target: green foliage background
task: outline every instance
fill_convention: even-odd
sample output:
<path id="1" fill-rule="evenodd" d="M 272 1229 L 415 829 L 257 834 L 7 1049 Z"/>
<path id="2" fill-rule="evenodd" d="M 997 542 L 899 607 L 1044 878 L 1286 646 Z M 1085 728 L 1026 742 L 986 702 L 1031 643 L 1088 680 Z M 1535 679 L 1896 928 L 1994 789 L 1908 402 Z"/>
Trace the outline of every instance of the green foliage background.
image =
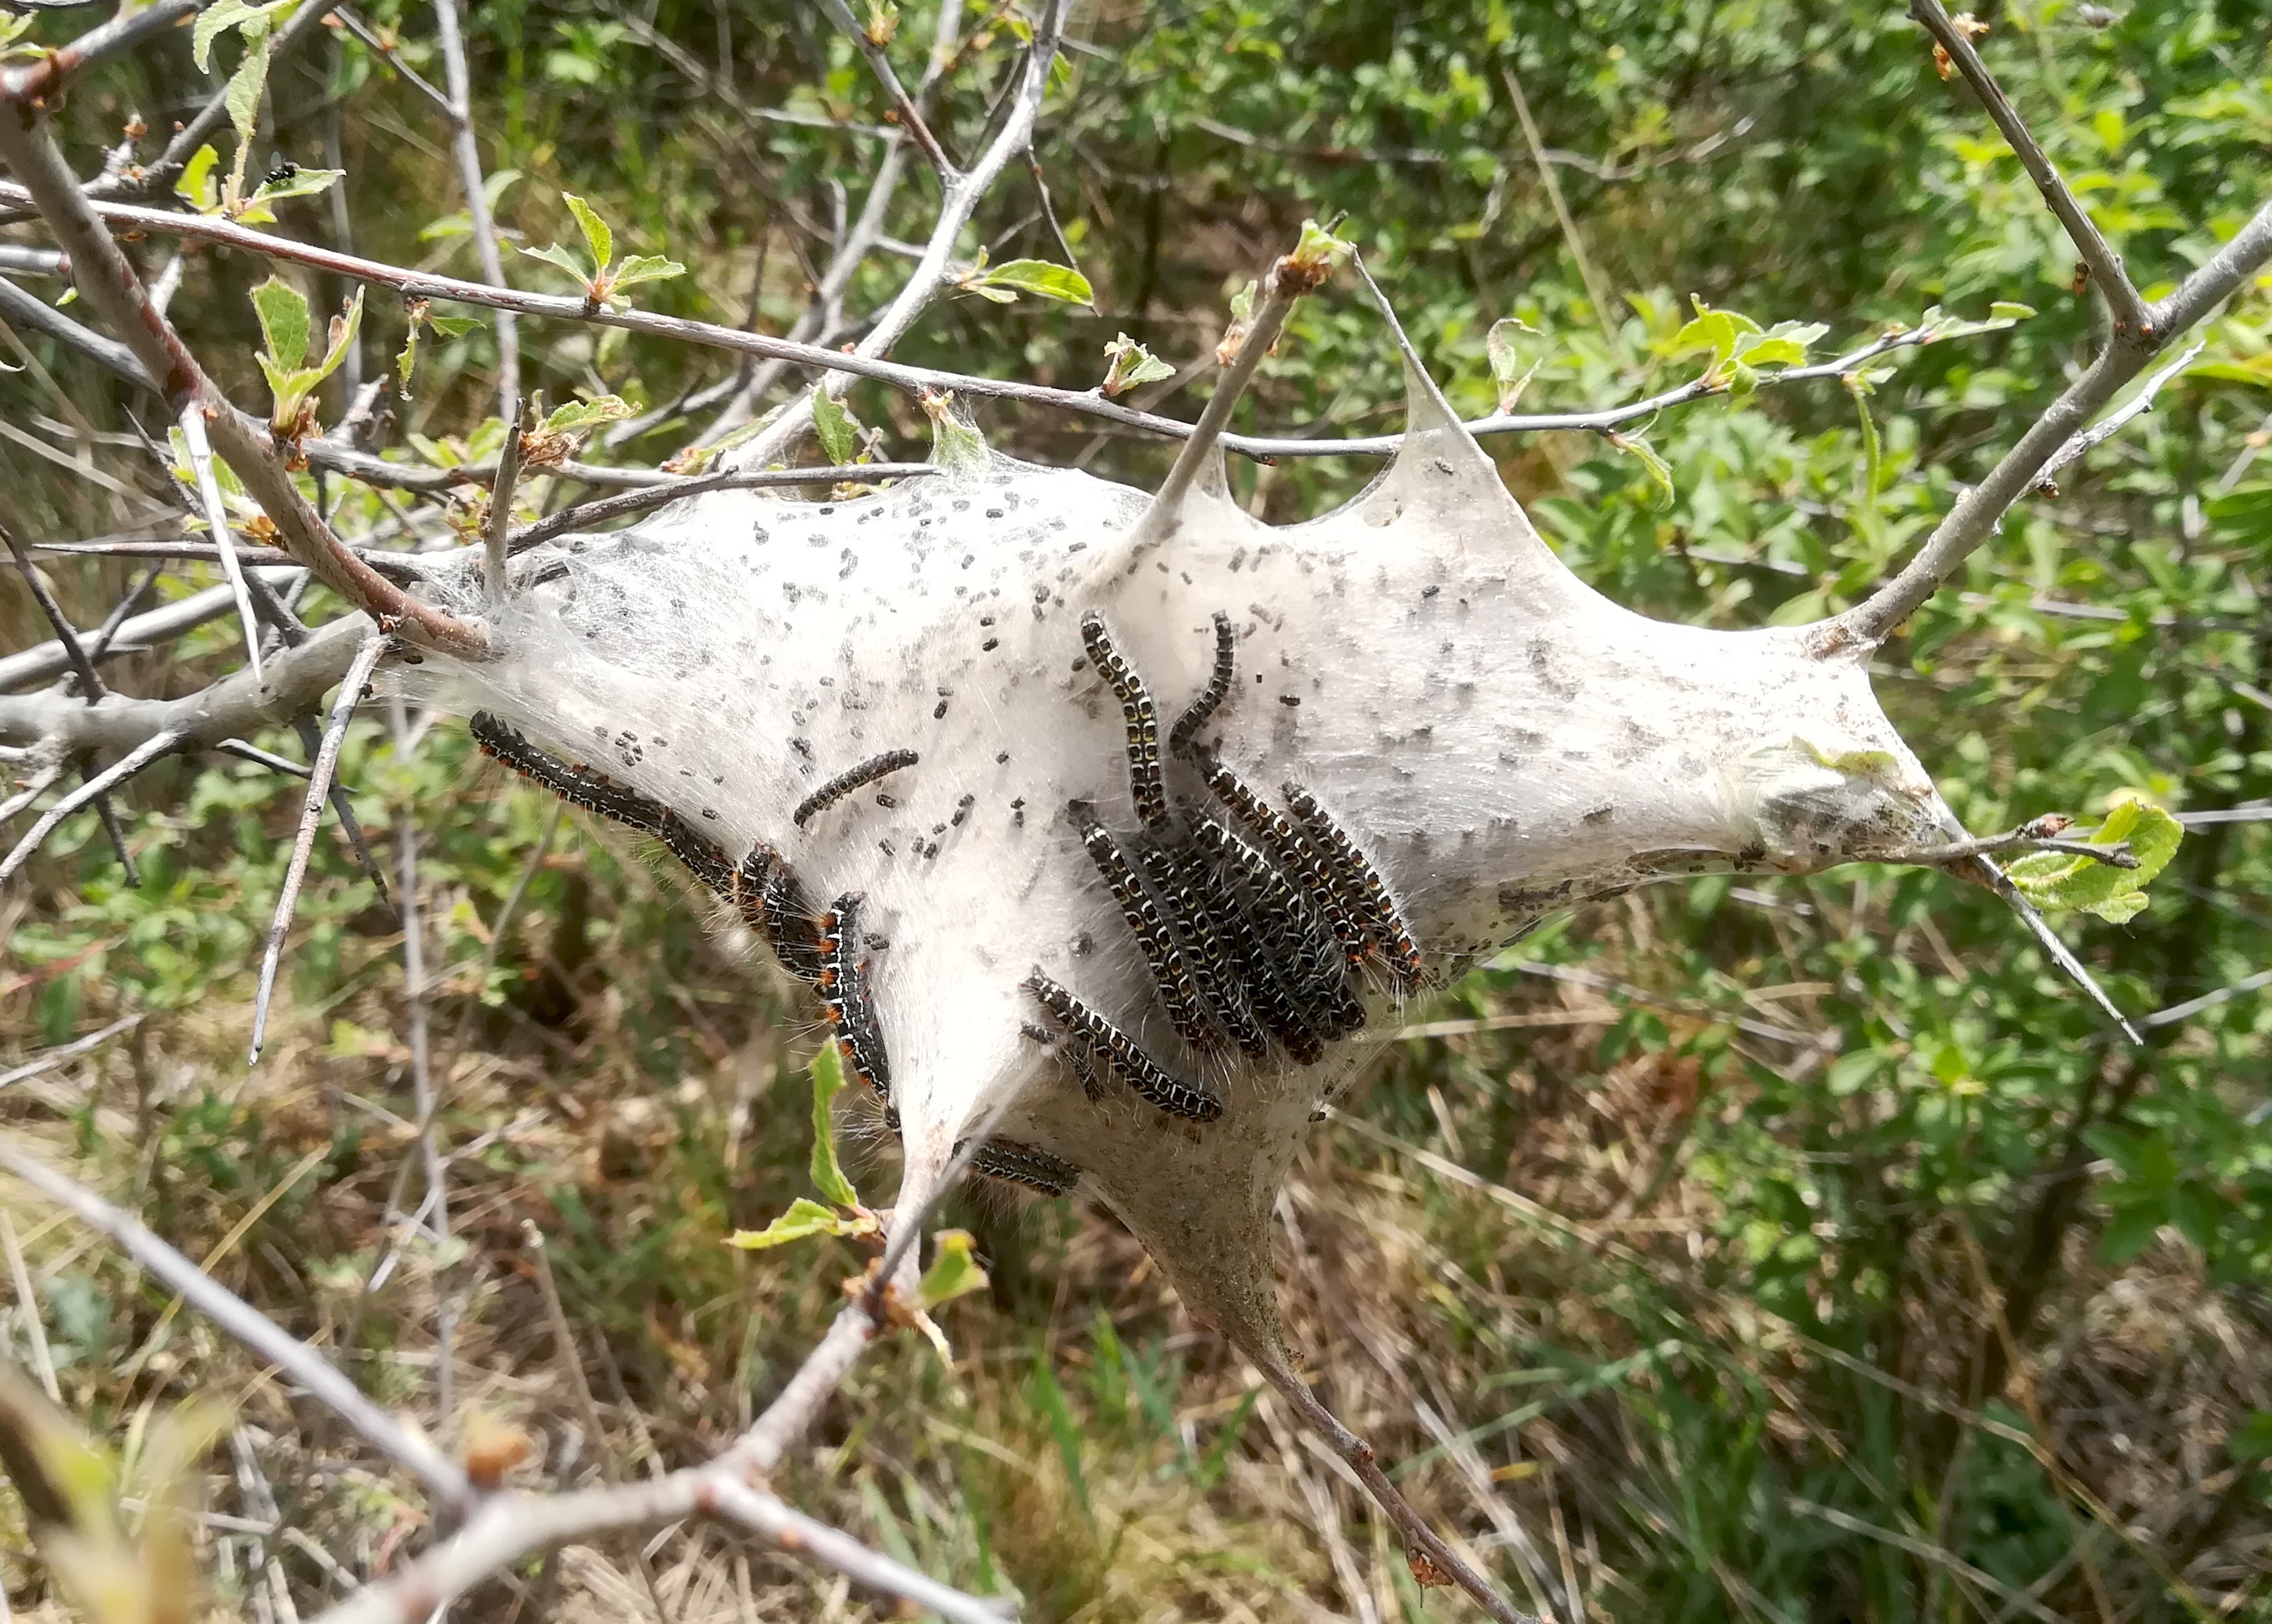
<path id="1" fill-rule="evenodd" d="M 2272 1618 L 2272 1009 L 2261 989 L 2150 1027 L 2141 1049 L 2113 1039 L 1994 900 L 1930 873 L 1662 887 L 1557 925 L 1413 1019 L 1473 1021 L 1399 1046 L 1305 1161 L 1290 1210 L 1289 1307 L 1330 1389 L 1439 1516 L 1488 1542 L 1495 1526 L 1416 1407 L 1464 1431 L 1536 1550 L 1491 1551 L 1519 1598 L 1561 1615 L 1657 1620 Z M 2089 355 L 2072 250 L 1961 85 L 1943 84 L 1922 34 L 1892 7 L 1835 3 L 1122 4 L 1078 17 L 1036 150 L 1063 242 L 1014 165 L 961 245 L 1000 260 L 1071 252 L 1095 309 L 950 295 L 916 328 L 901 359 L 1087 387 L 1124 332 L 1180 368 L 1213 347 L 1229 295 L 1299 223 L 1342 211 L 1424 355 L 1471 413 L 1491 410 L 1486 331 L 1504 316 L 1532 325 L 1528 410 L 1609 405 L 1694 376 L 1674 338 L 1699 299 L 1827 325 L 1816 354 L 2016 300 L 2040 313 L 1894 358 L 1859 402 L 1831 381 L 1713 399 L 1645 429 L 1672 490 L 1640 458 L 1584 436 L 1496 442 L 1511 483 L 1565 557 L 1633 609 L 1725 627 L 1810 617 L 1853 600 L 1977 478 Z M 706 933 L 677 875 L 573 816 L 491 940 L 551 813 L 441 725 L 403 749 L 360 726 L 346 753 L 375 838 L 414 818 L 422 835 L 438 1065 L 450 1077 L 458 1248 L 374 1292 L 407 1106 L 398 938 L 344 853 L 322 845 L 290 960 L 290 1009 L 272 1058 L 247 1075 L 248 972 L 280 875 L 295 783 L 214 756 L 153 772 L 132 795 L 138 889 L 90 817 L 1 903 L 0 1030 L 29 1051 L 135 1008 L 155 1013 L 80 1097 L 0 1098 L 0 1120 L 73 1144 L 196 1255 L 314 1146 L 321 1161 L 241 1245 L 233 1281 L 294 1325 L 370 1353 L 371 1379 L 430 1403 L 417 1365 L 432 1297 L 456 1294 L 463 1359 L 542 1375 L 526 1278 L 504 1262 L 532 1217 L 554 1236 L 572 1307 L 665 1460 L 720 1439 L 795 1360 L 857 1258 L 847 1242 L 743 1257 L 718 1242 L 803 1194 L 808 1012 Z M 1340 1507 L 1358 1552 L 1347 1574 L 1318 1502 L 1295 1492 L 1242 1373 L 1193 1333 L 1106 1218 L 981 1203 L 994 1297 L 957 1305 L 951 1377 L 925 1349 L 884 1357 L 833 1421 L 805 1501 L 960 1583 L 1017 1590 L 1038 1618 L 1297 1616 L 1298 1591 L 1351 1614 L 1451 1616 L 1424 1599 L 1356 1500 Z M 2202 360 L 2001 535 L 1887 647 L 1879 689 L 1976 830 L 2141 790 L 2183 814 L 2272 799 L 2272 302 L 2261 284 L 2201 333 Z M 887 110 L 851 46 L 804 9 L 648 0 L 638 12 L 516 0 L 478 8 L 472 44 L 476 120 L 505 227 L 530 245 L 576 240 L 564 191 L 614 222 L 620 248 L 691 268 L 638 291 L 647 307 L 783 332 L 801 309 L 839 209 L 857 213 L 878 145 L 753 109 L 873 123 Z M 2057 1 L 1984 12 L 1992 65 L 2151 297 L 2203 259 L 2272 190 L 2272 79 L 2261 7 L 2147 1 L 2111 12 Z M 280 228 L 400 263 L 475 274 L 445 129 L 392 66 L 351 37 L 279 62 L 255 172 L 279 156 L 348 173 Z M 2149 906 L 2126 925 L 2059 921 L 2126 1010 L 2202 1000 L 2272 959 L 2272 834 L 2257 822 L 2195 827 Z M 191 1327 L 136 1360 L 164 1306 L 52 1234 L 51 1332 L 75 1399 L 121 1427 L 152 1396 L 224 1381 L 225 1354 Z M 1401 387 L 1377 318 L 1344 284 L 1304 303 L 1240 415 L 1241 427 L 1393 428 Z M 525 324 L 526 376 L 552 399 L 610 392 L 662 409 L 729 362 L 617 332 Z M 486 324 L 424 345 L 391 454 L 457 457 L 495 443 Z M 68 123 L 90 168 L 130 108 L 161 130 L 209 92 L 166 42 L 78 89 Z M 240 399 L 257 405 L 249 290 L 266 267 L 194 255 L 174 314 Z M 1020 46 L 1017 13 L 974 4 L 935 124 L 952 150 L 979 145 Z M 989 410 L 998 446 L 1144 481 L 1165 466 L 1157 445 L 1061 416 Z M 0 377 L 0 416 L 56 417 L 59 392 L 96 430 L 153 420 L 104 376 L 26 335 L 44 369 Z M 11 451 L 7 517 L 41 540 L 110 528 L 111 501 L 64 470 Z M 1370 466 L 1326 458 L 1239 472 L 1241 495 L 1274 518 L 1319 510 Z M 237 635 L 218 622 L 175 650 L 121 663 L 133 691 L 177 690 L 229 667 Z M 1520 80 L 1603 288 L 1597 309 L 1539 181 L 1512 102 Z M 651 464 L 680 449 L 700 421 L 664 412 L 589 456 Z M 363 16 L 437 81 L 430 14 L 379 0 Z M 913 404 L 862 385 L 852 396 L 890 452 L 921 452 Z M 122 565 L 51 570 L 84 624 L 129 578 Z M 377 376 L 403 338 L 403 312 L 374 299 L 355 369 Z M 304 1509 L 348 1531 L 382 1516 L 384 1494 L 311 1491 Z M 935 13 L 910 5 L 891 48 L 912 82 Z M 165 490 L 131 441 L 94 453 L 116 478 Z M 848 308 L 895 292 L 906 260 L 871 257 Z M 891 235 L 920 242 L 935 190 L 902 189 Z M 0 613 L 9 647 L 41 636 L 13 582 Z"/>

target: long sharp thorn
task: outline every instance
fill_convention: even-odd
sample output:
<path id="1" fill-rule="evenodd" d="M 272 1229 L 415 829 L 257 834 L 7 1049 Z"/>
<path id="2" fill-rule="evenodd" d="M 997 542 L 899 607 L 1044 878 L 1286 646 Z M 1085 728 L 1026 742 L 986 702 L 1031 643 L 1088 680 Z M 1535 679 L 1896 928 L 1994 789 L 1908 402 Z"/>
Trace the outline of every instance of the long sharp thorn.
<path id="1" fill-rule="evenodd" d="M 376 860 L 352 807 L 350 794 L 344 785 L 335 780 L 330 790 L 331 803 L 360 866 L 376 887 L 380 901 L 392 910 L 394 905 L 384 869 Z M 298 719 L 298 731 L 311 762 L 320 749 L 320 737 L 311 719 L 304 717 Z"/>
<path id="2" fill-rule="evenodd" d="M 223 570 L 235 600 L 246 646 L 249 667 L 256 682 L 261 680 L 260 628 L 229 527 L 201 406 L 194 401 L 184 406 L 179 418 L 205 516 L 219 552 Z"/>
<path id="3" fill-rule="evenodd" d="M 2112 1020 L 2133 1045 L 2142 1045 L 2142 1037 L 2091 974 L 2001 868 L 1985 856 L 1970 860 L 1989 887 L 2015 911 L 2058 967 L 2084 992 L 2091 1001 Z"/>
<path id="4" fill-rule="evenodd" d="M 386 639 L 375 634 L 364 639 L 342 681 L 311 764 L 312 769 L 295 843 L 264 950 L 255 1002 L 248 1063 L 258 1063 L 264 1042 L 266 1021 L 283 944 L 291 921 L 322 809 L 328 798 L 341 741 L 365 686 L 385 647 Z"/>

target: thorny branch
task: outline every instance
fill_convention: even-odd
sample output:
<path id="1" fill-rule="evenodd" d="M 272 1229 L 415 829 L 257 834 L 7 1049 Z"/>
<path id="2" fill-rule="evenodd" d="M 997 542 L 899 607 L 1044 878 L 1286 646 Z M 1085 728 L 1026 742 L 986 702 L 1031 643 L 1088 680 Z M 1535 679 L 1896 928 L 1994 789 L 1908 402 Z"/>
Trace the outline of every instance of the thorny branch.
<path id="1" fill-rule="evenodd" d="M 165 185 L 226 110 L 216 96 L 143 175 L 76 184 L 41 124 L 41 109 L 71 73 L 190 16 L 199 0 L 158 0 L 30 64 L 0 71 L 0 150 L 24 186 L 0 186 L 0 201 L 35 206 L 49 221 L 89 307 L 127 342 L 104 338 L 1 279 L 0 317 L 31 327 L 165 399 L 192 429 L 204 427 L 278 526 L 282 549 L 235 549 L 211 500 L 212 542 L 149 544 L 241 566 L 228 585 L 116 623 L 91 656 L 71 637 L 0 660 L 0 689 L 79 667 L 82 691 L 0 698 L 0 738 L 66 755 L 111 748 L 127 755 L 54 806 L 0 868 L 11 873 L 68 813 L 168 752 L 208 747 L 264 758 L 239 736 L 308 713 L 335 682 L 340 696 L 312 760 L 298 840 L 268 945 L 254 1049 L 293 901 L 354 702 L 391 632 L 478 654 L 482 632 L 416 601 L 387 576 L 445 567 L 449 554 L 390 562 L 345 546 L 300 497 L 264 425 L 231 407 L 197 364 L 111 241 L 112 231 L 171 235 L 299 263 L 415 298 L 438 298 L 497 311 L 506 421 L 519 395 L 515 316 L 601 324 L 813 370 L 836 393 L 856 376 L 915 392 L 944 390 L 1045 406 L 1190 443 L 1177 467 L 1188 481 L 1213 443 L 1252 458 L 1392 454 L 1402 436 L 1263 438 L 1222 433 L 1231 406 L 1285 309 L 1274 281 L 1243 353 L 1198 423 L 1186 424 L 1080 391 L 902 365 L 885 357 L 955 278 L 955 250 L 978 205 L 1010 162 L 1029 154 L 1067 8 L 1058 0 L 1040 24 L 995 137 L 967 171 L 950 160 L 924 113 L 949 56 L 960 8 L 945 4 L 926 78 L 912 97 L 841 0 L 823 0 L 877 71 L 899 114 L 867 202 L 788 339 L 507 287 L 482 185 L 455 0 L 437 4 L 449 92 L 427 90 L 449 114 L 484 281 L 437 277 L 272 236 L 225 220 L 111 202 Z M 388 1579 L 324 1615 L 323 1624 L 412 1624 L 527 1553 L 604 1532 L 705 1516 L 752 1532 L 913 1605 L 976 1624 L 999 1618 L 996 1606 L 936 1583 L 788 1508 L 760 1487 L 894 1313 L 886 1278 L 848 1306 L 749 1432 L 714 1460 L 643 1482 L 550 1496 L 479 1495 L 459 1465 L 365 1397 L 321 1356 L 212 1280 L 131 1217 L 3 1144 L 0 1165 L 101 1231 L 420 1479 L 462 1523 L 456 1532 Z M 1865 603 L 1819 629 L 1821 652 L 1879 643 L 1994 533 L 2003 511 L 2143 410 L 2192 356 L 2164 368 L 2119 412 L 2090 422 L 2173 337 L 2201 320 L 2272 256 L 2270 207 L 2167 299 L 2149 306 L 1939 0 L 1913 0 L 1912 11 L 1962 72 L 2066 229 L 2110 308 L 2112 334 L 2104 352 L 1977 488 L 1966 492 L 1910 565 Z M 510 589 L 504 557 L 562 534 L 708 490 L 770 484 L 915 477 L 930 470 L 903 465 L 736 474 L 664 483 L 569 509 L 509 534 L 516 443 L 495 469 L 415 470 L 316 438 L 296 448 L 314 467 L 429 494 L 490 481 L 497 490 L 482 550 L 492 599 Z M 941 180 L 940 210 L 908 280 L 851 354 L 826 347 L 854 272 L 879 241 L 910 143 L 922 149 Z M 103 692 L 93 668 L 107 647 L 141 647 L 226 613 L 235 604 L 246 617 L 249 667 L 179 700 L 143 700 Z M 1263 1369 L 1292 1408 L 1364 1481 L 1424 1561 L 1505 1624 L 1522 1620 L 1414 1513 L 1356 1437 L 1279 1361 Z M 288 561 L 310 570 L 360 611 L 287 644 L 261 667 L 252 599 L 300 576 L 273 567 Z M 1558 429 L 1601 432 L 1724 391 L 1700 379 L 1622 406 L 1568 413 L 1494 414 L 1468 425 L 1477 435 Z M 1913 855 L 1920 862 L 1978 861 L 2014 848 L 2075 851 L 2121 865 L 2127 855 L 2030 827 Z M 1766 374 L 1762 384 L 1835 377 L 1931 335 L 1892 332 L 1829 362 Z M 811 428 L 811 392 L 733 458 L 756 467 L 791 452 Z M 931 1192 L 903 1208 L 886 1263 L 909 1263 Z M 667 476 L 564 465 L 551 472 L 595 483 L 666 480 Z M 294 18 L 280 45 L 318 26 L 331 7 L 310 4 Z M 26 808 L 61 771 L 49 764 L 5 811 Z M 429 1181 L 439 1188 L 439 1162 L 428 1136 Z"/>

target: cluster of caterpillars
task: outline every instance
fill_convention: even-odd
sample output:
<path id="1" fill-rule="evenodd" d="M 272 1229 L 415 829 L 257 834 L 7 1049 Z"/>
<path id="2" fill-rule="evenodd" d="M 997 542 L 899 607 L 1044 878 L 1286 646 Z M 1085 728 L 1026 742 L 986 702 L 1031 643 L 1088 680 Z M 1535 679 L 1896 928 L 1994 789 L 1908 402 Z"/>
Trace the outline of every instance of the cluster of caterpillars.
<path id="1" fill-rule="evenodd" d="M 1163 757 L 1156 704 L 1094 611 L 1080 622 L 1085 646 L 1124 711 L 1132 800 L 1142 831 L 1124 843 L 1076 801 L 1072 807 L 1084 846 L 1132 931 L 1170 1024 L 1185 1047 L 1201 1058 L 1231 1046 L 1259 1062 L 1279 1050 L 1305 1066 L 1367 1019 L 1356 983 L 1374 969 L 1400 994 L 1418 990 L 1425 977 L 1423 958 L 1379 872 L 1307 790 L 1286 784 L 1282 813 L 1247 786 L 1200 736 L 1233 689 L 1237 638 L 1228 615 L 1214 615 L 1215 659 L 1206 689 L 1170 729 Z M 676 812 L 591 770 L 549 755 L 490 713 L 478 712 L 469 728 L 482 750 L 567 801 L 657 839 L 764 940 L 788 971 L 817 991 L 845 1067 L 876 1091 L 895 1131 L 888 1051 L 870 995 L 858 890 L 816 911 L 781 853 L 760 842 L 737 862 Z M 1092 1099 L 1117 1082 L 1168 1115 L 1204 1123 L 1222 1114 L 1222 1101 L 1149 1053 L 1136 1038 L 1036 966 L 1025 985 L 1058 1029 L 1026 1028 L 1037 1039 L 1056 1043 Z M 977 1172 L 1055 1194 L 1069 1190 L 1080 1176 L 1073 1164 L 1013 1139 L 983 1141 L 970 1154 Z M 918 761 L 914 750 L 881 754 L 833 778 L 796 808 L 797 827 L 856 789 Z M 1171 807 L 1163 772 L 1166 757 L 1186 760 L 1222 811 Z"/>
<path id="2" fill-rule="evenodd" d="M 566 763 L 532 745 L 522 734 L 486 711 L 472 717 L 468 730 L 482 751 L 571 802 L 657 839 L 767 944 L 788 972 L 816 990 L 845 1068 L 875 1091 L 885 1105 L 886 1123 L 897 1130 L 888 1053 L 869 992 L 868 967 L 859 921 L 865 894 L 853 890 L 838 897 L 826 911 L 815 912 L 789 866 L 774 848 L 760 842 L 737 863 L 672 809 L 582 765 Z M 978 1145 L 971 1164 L 982 1173 L 1059 1194 L 1071 1188 L 1080 1175 L 1072 1165 L 1017 1141 L 997 1139 Z M 801 827 L 811 816 L 859 787 L 917 761 L 914 751 L 898 750 L 878 756 L 833 778 L 800 807 L 795 821 Z"/>
<path id="3" fill-rule="evenodd" d="M 1123 708 L 1132 804 L 1142 831 L 1126 844 L 1098 823 L 1082 801 L 1071 806 L 1084 846 L 1125 918 L 1178 1040 L 1200 1057 L 1233 1045 L 1255 1062 L 1281 1049 L 1298 1064 L 1315 1064 L 1329 1043 L 1360 1028 L 1367 1018 L 1356 983 L 1377 967 L 1397 993 L 1416 992 L 1425 979 L 1423 957 L 1379 871 L 1309 791 L 1289 782 L 1282 788 L 1289 812 L 1281 812 L 1244 783 L 1200 736 L 1233 689 L 1237 637 L 1228 615 L 1214 615 L 1215 659 L 1205 689 L 1169 730 L 1166 756 L 1187 761 L 1220 808 L 1173 809 L 1167 791 L 1156 702 L 1094 611 L 1080 622 L 1087 654 Z M 1202 1086 L 1185 1080 L 1077 995 L 1036 966 L 1025 984 L 1058 1027 L 1081 1085 L 1094 1095 L 1102 1078 L 1124 1084 L 1164 1114 L 1202 1122 L 1221 1116 L 1223 1103 Z"/>

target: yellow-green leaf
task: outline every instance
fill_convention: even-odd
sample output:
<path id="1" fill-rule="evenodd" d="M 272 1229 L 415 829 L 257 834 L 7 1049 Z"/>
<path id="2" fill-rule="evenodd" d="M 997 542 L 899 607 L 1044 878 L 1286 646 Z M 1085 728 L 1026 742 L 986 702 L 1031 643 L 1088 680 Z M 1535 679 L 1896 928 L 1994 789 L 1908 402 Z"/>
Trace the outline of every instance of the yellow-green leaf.
<path id="1" fill-rule="evenodd" d="M 843 1086 L 842 1067 L 835 1042 L 824 1043 L 811 1066 L 813 1087 L 812 1121 L 815 1140 L 809 1166 L 812 1183 L 823 1199 L 844 1209 L 857 1207 L 857 1194 L 841 1170 L 835 1148 L 833 1100 Z"/>
<path id="2" fill-rule="evenodd" d="M 613 258 L 612 230 L 580 196 L 563 192 L 563 199 L 576 220 L 590 252 L 595 273 L 604 272 Z"/>
<path id="3" fill-rule="evenodd" d="M 744 1250 L 764 1250 L 816 1236 L 861 1237 L 881 1233 L 880 1223 L 874 1216 L 864 1211 L 848 1215 L 841 1214 L 807 1197 L 797 1197 L 788 1211 L 760 1231 L 737 1230 L 728 1240 L 726 1244 Z"/>
<path id="4" fill-rule="evenodd" d="M 975 290 L 1004 289 L 1085 306 L 1094 306 L 1093 287 L 1078 270 L 1037 259 L 1017 259 L 990 268 L 971 285 Z"/>
<path id="5" fill-rule="evenodd" d="M 2139 865 L 2134 868 L 2117 868 L 2089 857 L 2055 852 L 2034 853 L 2013 861 L 2007 874 L 2027 898 L 2042 908 L 2078 909 L 2117 923 L 2131 919 L 2146 905 L 2146 886 L 2164 868 L 2183 838 L 2184 829 L 2170 813 L 2132 792 L 2122 792 L 2102 824 L 2083 838 L 2091 846 L 2126 844 Z"/>
<path id="6" fill-rule="evenodd" d="M 175 186 L 176 193 L 201 212 L 211 212 L 219 205 L 218 184 L 213 176 L 219 161 L 216 149 L 208 144 L 200 146 L 185 165 Z"/>
<path id="7" fill-rule="evenodd" d="M 948 1230 L 938 1234 L 936 1256 L 918 1284 L 918 1306 L 927 1311 L 955 1298 L 987 1288 L 989 1278 L 975 1255 L 973 1239 L 966 1231 Z"/>
<path id="8" fill-rule="evenodd" d="M 306 361 L 310 334 L 310 303 L 298 289 L 273 274 L 250 292 L 265 343 L 266 353 L 281 369 L 298 369 Z"/>

